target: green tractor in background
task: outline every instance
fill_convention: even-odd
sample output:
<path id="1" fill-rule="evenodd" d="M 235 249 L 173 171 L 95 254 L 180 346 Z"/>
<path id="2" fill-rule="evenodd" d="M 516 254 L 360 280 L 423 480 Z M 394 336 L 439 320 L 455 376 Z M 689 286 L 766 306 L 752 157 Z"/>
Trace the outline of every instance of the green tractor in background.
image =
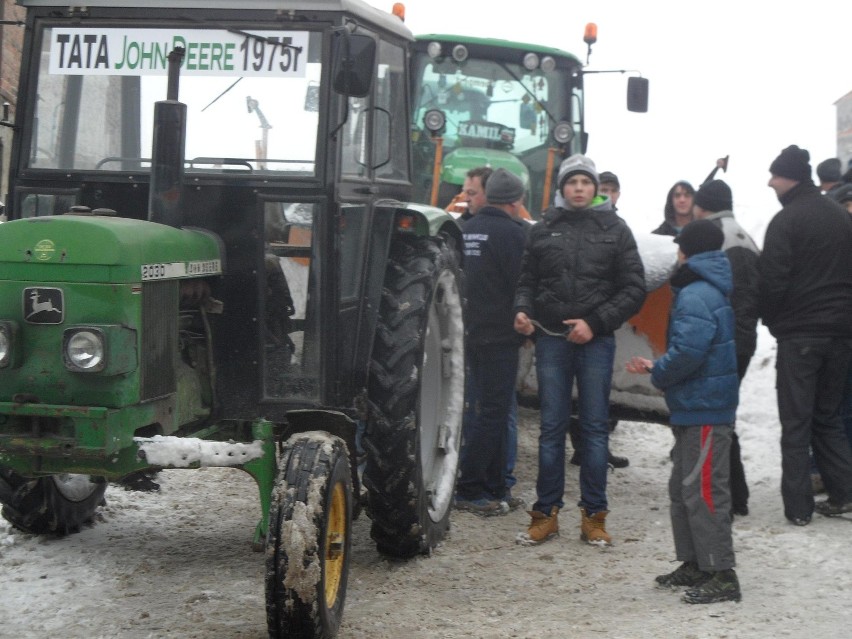
<path id="1" fill-rule="evenodd" d="M 254 532 L 255 546 L 266 551 L 266 606 L 270 636 L 334 636 L 341 621 L 349 570 L 351 531 L 363 485 L 373 538 L 382 553 L 403 558 L 430 551 L 447 531 L 457 466 L 463 398 L 463 333 L 458 226 L 445 212 L 413 201 L 407 51 L 413 36 L 399 19 L 356 0 L 206 2 L 202 0 L 92 0 L 74 7 L 51 0 L 17 0 L 27 11 L 6 221 L 0 228 L 0 498 L 3 516 L 19 529 L 36 534 L 71 534 L 92 520 L 111 482 L 163 469 L 227 466 L 248 472 L 257 482 L 263 515 Z M 366 458 L 363 476 L 357 472 L 357 450 Z"/>
<path id="2" fill-rule="evenodd" d="M 527 189 L 526 206 L 535 218 L 551 204 L 559 163 L 570 154 L 586 151 L 587 140 L 584 119 L 584 68 L 579 59 L 570 53 L 541 45 L 455 35 L 432 35 L 417 36 L 412 55 L 412 110 L 415 175 L 415 199 L 427 201 L 436 206 L 447 207 L 460 191 L 467 171 L 480 165 L 507 169 L 522 179 Z M 644 78 L 631 76 L 628 80 L 628 110 L 641 112 L 647 110 L 648 84 Z M 587 25 L 585 40 L 590 48 L 596 39 L 596 26 Z"/>

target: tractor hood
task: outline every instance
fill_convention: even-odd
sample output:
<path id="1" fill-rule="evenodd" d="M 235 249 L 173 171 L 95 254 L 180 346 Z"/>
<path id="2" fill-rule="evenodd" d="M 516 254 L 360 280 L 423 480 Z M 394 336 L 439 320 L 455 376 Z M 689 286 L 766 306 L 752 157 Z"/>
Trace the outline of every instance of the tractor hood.
<path id="1" fill-rule="evenodd" d="M 208 276 L 222 273 L 222 251 L 218 237 L 207 231 L 196 229 L 179 229 L 151 222 L 113 217 L 62 215 L 64 216 L 32 218 L 8 222 L 0 226 L 0 266 L 4 279 L 31 281 L 81 281 L 111 283 L 129 283 Z"/>

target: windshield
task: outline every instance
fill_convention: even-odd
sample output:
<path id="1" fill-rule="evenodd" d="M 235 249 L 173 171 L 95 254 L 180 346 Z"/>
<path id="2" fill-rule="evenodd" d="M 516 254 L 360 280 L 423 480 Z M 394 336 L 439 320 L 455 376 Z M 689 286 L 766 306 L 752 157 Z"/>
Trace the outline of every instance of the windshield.
<path id="1" fill-rule="evenodd" d="M 554 146 L 552 132 L 559 122 L 571 123 L 577 138 L 582 126 L 579 83 L 572 81 L 569 68 L 561 65 L 548 72 L 538 68 L 531 71 L 516 62 L 505 61 L 506 51 L 497 47 L 492 58 L 471 56 L 459 64 L 449 56 L 431 58 L 424 51 L 416 54 L 413 76 L 413 143 L 415 175 L 428 176 L 415 184 L 415 198 L 445 207 L 459 193 L 467 171 L 480 166 L 501 167 L 513 172 L 524 182 L 528 194 L 527 205 L 536 208 L 548 197 L 542 193 L 559 160 L 548 150 Z M 432 185 L 436 148 L 424 124 L 424 114 L 433 109 L 441 110 L 447 119 L 442 139 L 438 184 Z"/>
<path id="2" fill-rule="evenodd" d="M 544 73 L 538 70 L 532 73 L 518 65 L 495 60 L 469 59 L 461 66 L 448 57 L 432 60 L 424 56 L 415 86 L 415 125 L 422 126 L 423 115 L 430 109 L 441 109 L 447 116 L 445 143 L 454 146 L 480 146 L 504 149 L 519 154 L 547 143 L 548 135 L 559 119 L 566 118 L 569 106 L 565 92 L 568 86 L 559 72 Z"/>
<path id="3" fill-rule="evenodd" d="M 235 33 L 221 29 L 46 28 L 44 32 L 29 158 L 30 168 L 117 171 L 150 171 L 154 104 L 167 98 L 168 55 L 177 45 L 186 49 L 179 82 L 179 100 L 187 105 L 186 170 L 222 172 L 265 172 L 310 175 L 315 174 L 319 109 L 321 33 L 302 31 L 253 31 Z"/>

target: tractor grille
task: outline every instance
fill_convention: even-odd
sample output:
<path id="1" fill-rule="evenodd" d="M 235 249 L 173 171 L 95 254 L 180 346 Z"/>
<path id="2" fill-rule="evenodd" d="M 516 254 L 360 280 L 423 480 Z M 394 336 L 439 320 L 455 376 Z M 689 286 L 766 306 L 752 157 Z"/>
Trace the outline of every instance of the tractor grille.
<path id="1" fill-rule="evenodd" d="M 178 281 L 173 281 L 142 283 L 142 351 L 140 355 L 141 363 L 141 399 L 145 400 L 163 396 L 174 392 L 176 388 L 175 359 L 177 351 L 178 329 Z"/>

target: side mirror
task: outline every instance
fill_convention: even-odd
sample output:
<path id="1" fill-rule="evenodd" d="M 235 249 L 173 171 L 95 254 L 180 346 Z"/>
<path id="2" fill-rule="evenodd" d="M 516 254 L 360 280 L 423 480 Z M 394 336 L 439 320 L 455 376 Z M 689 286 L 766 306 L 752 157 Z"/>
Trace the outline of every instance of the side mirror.
<path id="1" fill-rule="evenodd" d="M 627 111 L 643 113 L 648 112 L 649 87 L 649 83 L 648 79 L 641 77 L 629 77 L 627 89 Z"/>
<path id="2" fill-rule="evenodd" d="M 375 70 L 376 41 L 367 35 L 360 35 L 351 34 L 345 29 L 339 32 L 334 44 L 334 65 L 332 75 L 333 80 L 332 85 L 336 93 L 352 97 L 365 97 L 369 94 Z"/>

